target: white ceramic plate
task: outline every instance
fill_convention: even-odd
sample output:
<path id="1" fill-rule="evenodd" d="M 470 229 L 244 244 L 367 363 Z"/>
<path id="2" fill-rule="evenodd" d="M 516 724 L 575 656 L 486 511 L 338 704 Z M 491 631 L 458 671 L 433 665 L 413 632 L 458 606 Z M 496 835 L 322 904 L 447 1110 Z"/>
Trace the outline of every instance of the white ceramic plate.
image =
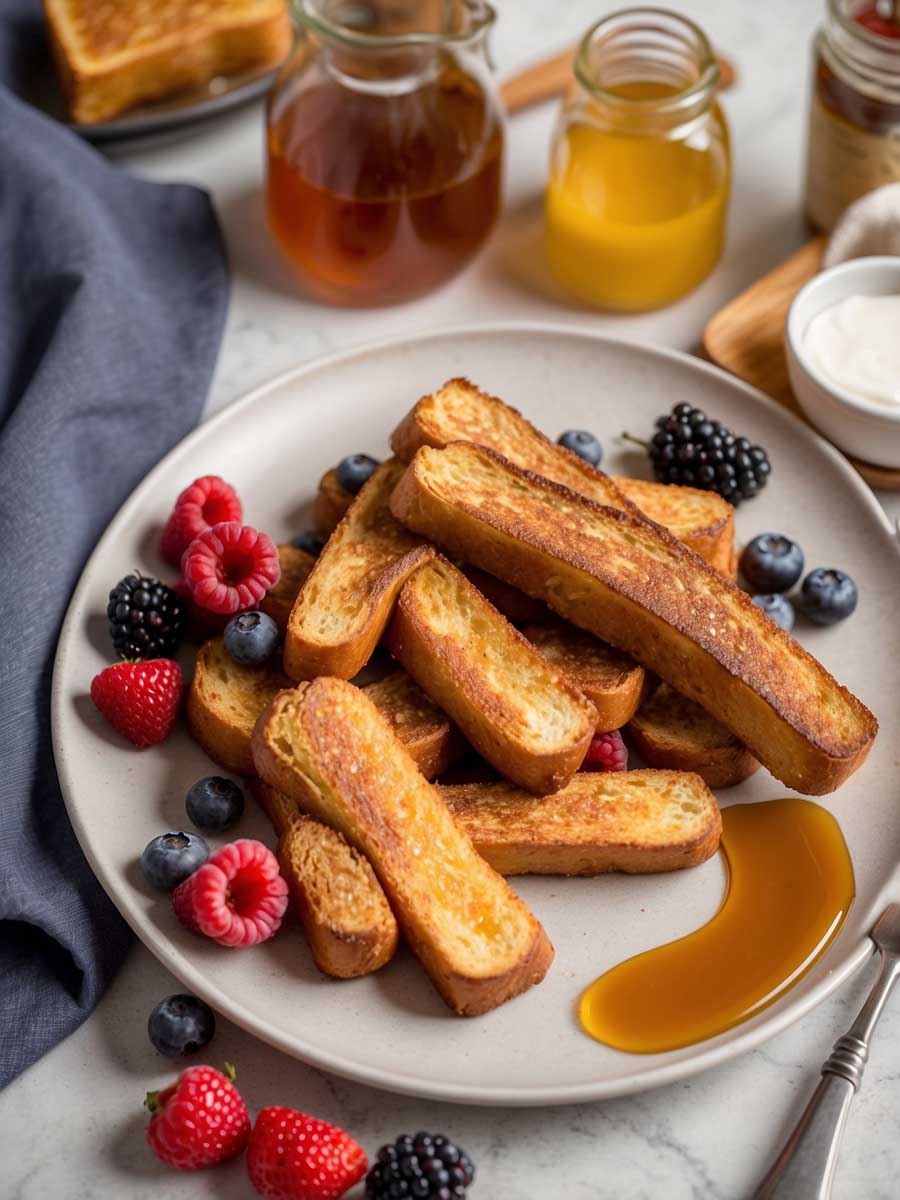
<path id="1" fill-rule="evenodd" d="M 235 1022 L 291 1054 L 331 1072 L 388 1089 L 445 1100 L 507 1105 L 558 1104 L 615 1096 L 679 1079 L 749 1049 L 807 1012 L 859 965 L 870 950 L 865 934 L 890 888 L 900 853 L 900 780 L 897 773 L 899 624 L 896 619 L 897 551 L 889 524 L 868 489 L 840 456 L 805 426 L 754 390 L 691 357 L 539 326 L 502 326 L 431 334 L 357 351 L 296 370 L 245 398 L 198 429 L 147 477 L 113 521 L 84 571 L 62 631 L 54 677 L 53 720 L 56 759 L 71 819 L 93 868 L 131 926 L 175 976 Z M 185 825 L 184 796 L 192 781 L 211 772 L 210 762 L 181 728 L 163 746 L 139 753 L 126 746 L 94 710 L 88 696 L 91 677 L 111 659 L 104 614 L 107 590 L 134 565 L 167 575 L 156 551 L 158 532 L 178 491 L 194 477 L 215 471 L 236 485 L 244 501 L 247 520 L 282 540 L 304 527 L 320 474 L 351 450 L 386 456 L 389 432 L 417 398 L 451 376 L 464 374 L 517 406 L 553 437 L 568 426 L 595 429 L 607 446 L 606 466 L 616 472 L 648 475 L 646 459 L 617 439 L 622 430 L 647 435 L 656 416 L 681 399 L 698 405 L 769 448 L 774 474 L 767 490 L 738 511 L 738 540 L 773 527 L 800 540 L 810 565 L 840 566 L 858 581 L 862 597 L 856 614 L 836 630 L 799 629 L 800 638 L 881 718 L 881 735 L 865 767 L 837 794 L 824 800 L 844 829 L 856 872 L 858 896 L 838 940 L 792 992 L 752 1021 L 702 1044 L 667 1054 L 635 1056 L 608 1049 L 580 1033 L 574 1010 L 580 991 L 601 972 L 637 952 L 687 933 L 709 918 L 721 901 L 724 874 L 718 857 L 696 870 L 655 877 L 611 876 L 592 880 L 520 879 L 514 884 L 545 925 L 556 947 L 556 960 L 542 985 L 482 1018 L 452 1017 L 406 950 L 374 976 L 350 982 L 331 982 L 316 972 L 299 930 L 289 923 L 270 944 L 231 952 L 181 929 L 166 898 L 151 893 L 142 882 L 137 856 L 152 835 Z M 723 802 L 764 800 L 784 795 L 787 789 L 764 773 L 720 796 Z M 239 832 L 272 843 L 271 832 L 251 802 Z"/>

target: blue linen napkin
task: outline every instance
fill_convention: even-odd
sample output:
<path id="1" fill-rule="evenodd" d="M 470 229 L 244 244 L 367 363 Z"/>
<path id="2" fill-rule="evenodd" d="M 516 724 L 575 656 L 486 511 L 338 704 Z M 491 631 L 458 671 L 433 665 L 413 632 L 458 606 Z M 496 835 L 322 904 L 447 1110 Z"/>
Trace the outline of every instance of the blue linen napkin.
<path id="1" fill-rule="evenodd" d="M 115 168 L 71 134 L 17 99 L 0 82 L 0 639 L 0 1087 L 78 1026 L 95 1006 L 128 948 L 128 930 L 93 876 L 78 846 L 63 804 L 51 750 L 49 708 L 51 673 L 58 632 L 71 592 L 100 533 L 140 478 L 199 421 L 215 361 L 227 306 L 229 273 L 221 233 L 208 196 L 194 187 L 143 182 Z M 0 73 L 18 59 L 12 48 L 17 30 L 35 34 L 27 5 L 18 5 L 21 26 L 6 23 L 10 8 L 0 18 Z"/>

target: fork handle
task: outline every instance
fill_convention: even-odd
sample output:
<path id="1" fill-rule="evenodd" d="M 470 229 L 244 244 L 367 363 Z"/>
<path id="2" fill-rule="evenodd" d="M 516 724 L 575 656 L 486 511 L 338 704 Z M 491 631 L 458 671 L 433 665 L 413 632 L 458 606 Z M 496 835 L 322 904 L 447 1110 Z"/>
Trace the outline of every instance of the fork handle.
<path id="1" fill-rule="evenodd" d="M 822 1067 L 822 1077 L 806 1108 L 773 1165 L 754 1194 L 753 1200 L 829 1200 L 841 1135 L 853 1096 L 861 1082 L 868 1055 L 869 1041 L 877 1021 L 900 972 L 900 959 L 882 953 L 879 974 L 859 1014 L 848 1032 L 836 1041 L 831 1054 Z"/>

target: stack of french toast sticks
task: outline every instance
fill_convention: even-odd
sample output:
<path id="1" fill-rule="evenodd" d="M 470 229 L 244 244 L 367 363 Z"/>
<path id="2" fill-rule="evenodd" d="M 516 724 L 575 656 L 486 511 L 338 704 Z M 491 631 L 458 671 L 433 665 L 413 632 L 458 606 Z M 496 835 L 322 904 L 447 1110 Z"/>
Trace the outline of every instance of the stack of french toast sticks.
<path id="1" fill-rule="evenodd" d="M 416 403 L 391 436 L 394 458 L 382 463 L 355 497 L 344 491 L 331 471 L 321 481 L 314 518 L 329 538 L 317 561 L 289 545 L 280 548 L 284 576 L 263 605 L 284 630 L 283 672 L 234 664 L 217 638 L 200 649 L 187 708 L 193 735 L 218 763 L 252 778 L 254 792 L 279 836 L 278 855 L 317 965 L 330 976 L 351 977 L 375 970 L 391 958 L 401 932 L 451 1009 L 465 1016 L 485 1012 L 542 980 L 554 954 L 546 932 L 504 878 L 523 873 L 570 875 L 667 871 L 703 863 L 718 847 L 722 820 L 710 788 L 734 785 L 762 765 L 787 786 L 814 796 L 834 790 L 864 761 L 878 728 L 869 710 L 735 587 L 733 510 L 716 494 L 607 476 L 536 431 L 518 412 L 460 379 Z M 650 770 L 578 773 L 594 734 L 628 726 Z M 501 776 L 498 781 L 442 786 L 431 782 L 471 747 Z M 384 641 L 400 669 L 362 688 L 350 683 Z"/>

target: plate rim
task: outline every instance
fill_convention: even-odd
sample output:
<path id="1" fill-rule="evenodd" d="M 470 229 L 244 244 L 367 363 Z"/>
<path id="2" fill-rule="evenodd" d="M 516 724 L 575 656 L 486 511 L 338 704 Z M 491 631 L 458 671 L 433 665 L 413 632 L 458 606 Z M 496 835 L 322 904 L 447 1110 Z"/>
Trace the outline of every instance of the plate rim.
<path id="1" fill-rule="evenodd" d="M 242 1029 L 306 1064 L 346 1079 L 394 1093 L 438 1101 L 489 1106 L 531 1107 L 591 1102 L 648 1091 L 690 1077 L 735 1058 L 770 1039 L 817 1007 L 872 956 L 875 947 L 868 937 L 861 939 L 812 989 L 767 1017 L 764 1012 L 747 1024 L 724 1032 L 696 1054 L 642 1073 L 588 1084 L 558 1085 L 525 1089 L 435 1082 L 373 1067 L 320 1050 L 303 1037 L 289 1036 L 259 1020 L 243 1005 L 230 998 L 199 969 L 130 914 L 127 894 L 117 895 L 121 882 L 99 866 L 73 798 L 74 784 L 69 775 L 68 753 L 61 734 L 65 696 L 62 680 L 68 661 L 77 649 L 79 628 L 76 623 L 94 563 L 107 541 L 115 538 L 135 498 L 152 488 L 156 478 L 214 429 L 233 420 L 269 393 L 352 360 L 421 343 L 507 335 L 548 335 L 599 344 L 673 362 L 711 376 L 792 423 L 802 438 L 818 443 L 884 529 L 900 560 L 900 546 L 891 521 L 868 485 L 834 446 L 783 406 L 741 379 L 689 352 L 592 331 L 562 322 L 514 320 L 463 324 L 376 339 L 296 365 L 248 391 L 201 422 L 158 461 L 129 494 L 97 540 L 73 590 L 59 634 L 51 681 L 51 731 L 53 754 L 67 813 L 84 855 L 108 897 L 140 941 L 183 984 Z M 891 885 L 890 877 L 882 883 L 869 915 L 872 920 Z"/>

